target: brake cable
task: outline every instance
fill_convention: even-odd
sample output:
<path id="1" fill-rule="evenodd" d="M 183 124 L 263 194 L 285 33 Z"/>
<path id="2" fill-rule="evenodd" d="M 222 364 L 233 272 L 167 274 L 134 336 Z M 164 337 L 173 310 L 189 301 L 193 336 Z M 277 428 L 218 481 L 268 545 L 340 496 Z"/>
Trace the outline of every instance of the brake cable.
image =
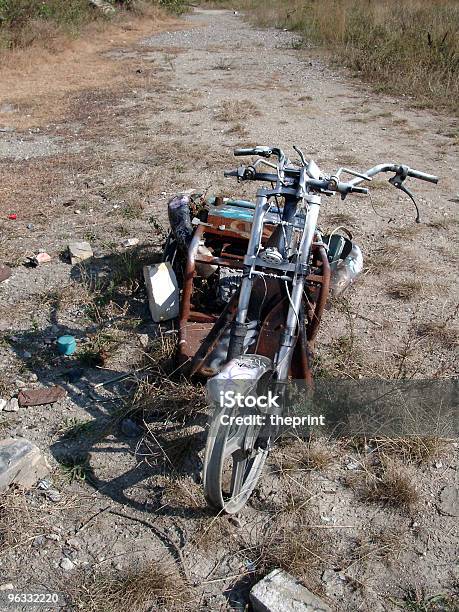
<path id="1" fill-rule="evenodd" d="M 403 183 L 408 175 L 408 166 L 401 165 L 396 173 L 393 177 L 389 179 L 389 182 L 398 189 L 402 191 L 407 194 L 413 203 L 415 207 L 416 211 L 416 217 L 415 222 L 420 224 L 420 212 L 418 206 L 416 202 L 413 194 Z"/>

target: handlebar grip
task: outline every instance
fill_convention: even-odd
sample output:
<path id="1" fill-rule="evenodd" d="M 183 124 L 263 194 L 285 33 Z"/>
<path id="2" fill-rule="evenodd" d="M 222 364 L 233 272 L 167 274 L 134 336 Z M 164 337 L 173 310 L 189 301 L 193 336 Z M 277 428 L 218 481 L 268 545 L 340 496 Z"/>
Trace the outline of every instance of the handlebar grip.
<path id="1" fill-rule="evenodd" d="M 254 149 L 252 148 L 238 148 L 234 150 L 234 156 L 243 156 L 254 155 L 256 154 Z"/>
<path id="2" fill-rule="evenodd" d="M 427 174 L 416 170 L 410 169 L 409 169 L 407 175 L 408 173 L 408 176 L 436 184 L 437 184 L 439 180 L 437 176 Z"/>
<path id="3" fill-rule="evenodd" d="M 352 186 L 349 191 L 351 193 L 358 193 L 367 194 L 369 193 L 369 189 L 364 187 L 362 187 Z"/>

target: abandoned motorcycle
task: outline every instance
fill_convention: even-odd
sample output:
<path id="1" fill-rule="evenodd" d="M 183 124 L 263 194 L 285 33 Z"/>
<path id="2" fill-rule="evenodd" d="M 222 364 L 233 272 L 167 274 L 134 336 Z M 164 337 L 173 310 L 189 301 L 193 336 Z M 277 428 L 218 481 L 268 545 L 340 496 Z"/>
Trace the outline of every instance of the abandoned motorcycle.
<path id="1" fill-rule="evenodd" d="M 382 172 L 395 173 L 389 182 L 409 195 L 415 205 L 419 223 L 419 212 L 414 199 L 404 183 L 408 176 L 437 184 L 438 178 L 394 163 L 379 164 L 362 173 L 341 167 L 332 176 L 325 175 L 313 160 L 306 160 L 301 150 L 295 147 L 299 160 L 292 163 L 280 148 L 259 146 L 233 151 L 236 156 L 257 156 L 256 160 L 224 174 L 240 181 L 258 181 L 269 184 L 257 191 L 255 202 L 218 197 L 205 200 L 181 194 L 170 200 L 168 209 L 171 230 L 157 274 L 168 282 L 152 283 L 157 287 L 168 286 L 167 297 L 158 298 L 157 321 L 178 315 L 178 366 L 188 377 L 206 377 L 209 400 L 214 406 L 207 438 L 203 471 L 206 498 L 211 505 L 228 513 L 238 512 L 247 501 L 257 483 L 277 431 L 262 420 L 234 419 L 247 413 L 244 402 L 221 402 L 222 392 L 234 389 L 242 398 L 259 392 L 267 382 L 282 386 L 290 379 L 300 379 L 312 386 L 312 356 L 322 314 L 330 294 L 338 295 L 356 279 L 364 267 L 361 249 L 344 233 L 336 232 L 324 237 L 317 228 L 322 197 L 339 194 L 343 200 L 351 193 L 367 194 L 368 189 L 359 185 Z M 268 407 L 251 404 L 250 414 L 282 414 L 283 403 L 271 402 Z M 342 181 L 344 173 L 353 177 Z"/>

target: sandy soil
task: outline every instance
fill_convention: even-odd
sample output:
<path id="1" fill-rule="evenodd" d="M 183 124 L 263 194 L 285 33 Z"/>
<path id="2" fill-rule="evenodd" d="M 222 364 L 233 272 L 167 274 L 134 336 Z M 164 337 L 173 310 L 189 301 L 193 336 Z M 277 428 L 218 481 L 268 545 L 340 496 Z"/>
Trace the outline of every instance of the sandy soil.
<path id="1" fill-rule="evenodd" d="M 271 567 L 282 564 L 338 610 L 434 609 L 427 599 L 435 595 L 442 606 L 457 592 L 457 518 L 442 511 L 442 491 L 457 486 L 457 443 L 452 442 L 415 457 L 412 449 L 351 446 L 342 441 L 288 444 L 274 451 L 265 477 L 246 510 L 236 520 L 211 515 L 202 497 L 200 475 L 206 413 L 201 410 L 181 428 L 179 420 L 164 424 L 155 414 L 157 395 L 147 419 L 155 437 L 140 430 L 119 430 L 120 419 L 129 413 L 134 380 L 94 387 L 119 373 L 134 372 L 145 359 L 145 334 L 154 337 L 137 271 L 162 248 L 168 198 L 181 189 L 196 188 L 227 195 L 251 196 L 256 188 L 224 181 L 221 170 L 233 167 L 232 147 L 253 144 L 281 145 L 293 155 L 291 144 L 298 144 L 328 172 L 342 165 L 362 171 L 380 161 L 396 161 L 440 176 L 439 186 L 411 182 L 421 207 L 422 223 L 416 226 L 411 201 L 379 179 L 371 196 L 325 201 L 321 223 L 324 228 L 348 226 L 363 249 L 366 265 L 364 278 L 337 307 L 326 312 L 318 347 L 318 368 L 324 373 L 355 378 L 452 378 L 457 362 L 457 213 L 457 119 L 413 108 L 410 100 L 377 95 L 339 69 L 331 67 L 315 49 L 298 49 L 292 33 L 251 28 L 240 17 L 224 11 L 198 11 L 174 27 L 159 23 L 118 36 L 101 34 L 94 44 L 76 45 L 56 62 L 55 73 L 63 77 L 56 86 L 49 70 L 37 72 L 28 91 L 10 70 L 0 98 L 0 261 L 13 267 L 12 279 L 0 285 L 0 397 L 14 396 L 22 381 L 33 386 L 62 383 L 69 394 L 60 404 L 0 414 L 2 436 L 26 436 L 44 450 L 53 465 L 53 483 L 62 496 L 53 502 L 40 489 L 4 502 L 0 512 L 0 536 L 7 517 L 29 517 L 0 550 L 2 581 L 20 588 L 42 585 L 68 593 L 88 609 L 103 609 L 93 587 L 94 580 L 165 562 L 177 572 L 177 592 L 188 584 L 190 608 L 203 610 L 244 609 L 250 584 Z M 388 458 L 415 488 L 415 501 L 406 505 L 365 499 L 360 488 L 377 463 Z M 86 267 L 71 267 L 64 252 L 70 240 L 89 240 L 97 257 Z M 64 332 L 77 336 L 80 348 L 77 358 L 58 358 L 52 339 Z M 37 268 L 24 267 L 25 258 L 44 248 L 54 260 Z M 172 405 L 186 402 L 186 387 L 172 386 L 167 399 Z M 107 305 L 98 288 L 117 273 Z M 125 250 L 121 242 L 131 236 L 141 240 L 138 248 Z M 94 367 L 93 356 L 102 354 L 103 367 Z M 66 572 L 61 566 L 64 557 L 75 565 Z"/>

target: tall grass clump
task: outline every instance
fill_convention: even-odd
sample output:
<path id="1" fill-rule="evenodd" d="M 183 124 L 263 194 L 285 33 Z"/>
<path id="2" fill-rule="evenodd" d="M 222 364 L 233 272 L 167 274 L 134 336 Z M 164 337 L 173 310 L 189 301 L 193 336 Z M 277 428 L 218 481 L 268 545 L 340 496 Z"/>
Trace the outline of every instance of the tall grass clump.
<path id="1" fill-rule="evenodd" d="M 323 0 L 312 2 L 305 2 L 301 0 L 246 0 L 239 3 L 259 25 L 280 27 L 299 32 L 306 43 L 318 44 L 331 50 L 336 60 L 348 66 L 361 77 L 375 84 L 380 91 L 409 95 L 414 97 L 422 104 L 447 107 L 457 112 L 459 108 L 459 3 L 455 0 L 369 0 Z"/>
<path id="2" fill-rule="evenodd" d="M 72 36 L 78 35 L 84 26 L 96 20 L 100 22 L 110 19 L 115 13 L 111 11 L 100 10 L 91 4 L 90 0 L 0 0 L 0 50 L 22 48 L 30 46 L 37 43 L 43 46 L 52 46 L 52 41 L 61 35 Z M 129 11 L 133 11 L 137 14 L 143 14 L 142 8 L 150 6 L 157 7 L 177 14 L 185 11 L 185 0 L 106 0 L 107 4 L 111 4 L 117 9 L 117 13 L 122 15 Z"/>

